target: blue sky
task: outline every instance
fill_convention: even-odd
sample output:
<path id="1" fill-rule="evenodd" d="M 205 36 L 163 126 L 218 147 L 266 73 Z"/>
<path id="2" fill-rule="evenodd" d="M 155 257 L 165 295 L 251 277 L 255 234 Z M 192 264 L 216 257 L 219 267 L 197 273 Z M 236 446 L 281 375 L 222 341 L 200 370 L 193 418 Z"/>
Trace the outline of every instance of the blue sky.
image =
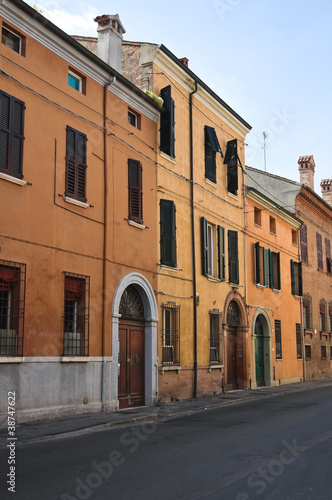
<path id="1" fill-rule="evenodd" d="M 315 190 L 320 195 L 320 181 L 324 178 L 332 178 L 332 156 L 329 152 L 331 139 L 332 91 L 332 2 L 328 0 L 189 0 L 161 2 L 139 2 L 132 0 L 107 2 L 103 0 L 82 3 L 78 0 L 36 0 L 27 2 L 39 6 L 52 21 L 69 34 L 96 36 L 96 25 L 92 20 L 97 15 L 118 13 L 126 30 L 125 39 L 162 43 L 178 57 L 187 57 L 191 69 L 253 127 L 247 138 L 246 164 L 264 170 L 263 131 L 267 134 L 266 158 L 267 171 L 299 182 L 297 161 L 299 156 L 313 154 L 316 163 Z"/>

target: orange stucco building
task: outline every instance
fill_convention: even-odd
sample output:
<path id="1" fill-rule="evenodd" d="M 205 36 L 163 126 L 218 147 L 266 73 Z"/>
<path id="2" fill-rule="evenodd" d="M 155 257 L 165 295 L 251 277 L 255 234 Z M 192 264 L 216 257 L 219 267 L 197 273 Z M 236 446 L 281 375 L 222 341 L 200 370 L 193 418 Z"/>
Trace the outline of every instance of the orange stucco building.
<path id="1" fill-rule="evenodd" d="M 303 346 L 301 326 L 302 268 L 299 257 L 298 231 L 302 224 L 300 220 L 265 196 L 254 188 L 247 188 L 246 205 L 246 249 L 247 293 L 250 330 L 248 338 L 249 361 L 248 365 L 251 388 L 263 385 L 279 385 L 303 380 Z"/>
<path id="2" fill-rule="evenodd" d="M 149 98 L 115 69 L 83 47 L 22 1 L 12 0 L 1 4 L 0 19 L 2 31 L 0 89 L 1 125 L 0 179 L 1 225 L 0 234 L 0 347 L 1 413 L 6 414 L 6 393 L 16 390 L 18 418 L 25 419 L 41 415 L 80 411 L 91 411 L 135 404 L 153 404 L 157 397 L 157 335 L 158 313 L 155 293 L 157 289 L 157 174 L 155 162 L 156 122 L 160 112 Z"/>

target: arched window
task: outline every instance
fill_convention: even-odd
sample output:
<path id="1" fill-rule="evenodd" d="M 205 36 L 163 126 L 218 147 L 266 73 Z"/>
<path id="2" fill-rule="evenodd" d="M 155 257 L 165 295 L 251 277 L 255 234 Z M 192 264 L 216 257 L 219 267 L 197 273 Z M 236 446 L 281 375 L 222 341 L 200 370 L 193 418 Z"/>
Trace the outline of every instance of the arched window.
<path id="1" fill-rule="evenodd" d="M 227 325 L 232 326 L 239 326 L 241 323 L 241 319 L 240 310 L 238 305 L 236 301 L 232 300 L 229 305 L 227 313 Z"/>
<path id="2" fill-rule="evenodd" d="M 144 308 L 142 300 L 138 292 L 134 286 L 130 285 L 125 289 L 122 295 L 120 302 L 119 308 L 119 312 L 122 317 L 133 319 L 144 319 Z"/>

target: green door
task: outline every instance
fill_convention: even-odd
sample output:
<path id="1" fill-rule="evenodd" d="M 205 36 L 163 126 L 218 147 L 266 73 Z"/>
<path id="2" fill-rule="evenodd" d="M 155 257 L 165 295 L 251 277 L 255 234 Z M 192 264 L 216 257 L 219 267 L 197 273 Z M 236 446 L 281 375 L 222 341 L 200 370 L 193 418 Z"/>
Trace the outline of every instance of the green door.
<path id="1" fill-rule="evenodd" d="M 256 375 L 256 381 L 258 384 L 264 382 L 264 336 L 262 335 L 256 335 L 256 351 L 255 355 Z"/>

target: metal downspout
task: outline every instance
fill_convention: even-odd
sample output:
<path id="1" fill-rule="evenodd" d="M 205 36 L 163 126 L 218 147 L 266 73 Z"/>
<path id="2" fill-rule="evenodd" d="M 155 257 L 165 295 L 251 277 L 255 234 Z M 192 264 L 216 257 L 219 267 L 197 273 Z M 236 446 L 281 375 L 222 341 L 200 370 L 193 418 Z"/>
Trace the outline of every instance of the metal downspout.
<path id="1" fill-rule="evenodd" d="M 190 196 L 191 218 L 191 234 L 192 256 L 192 266 L 193 288 L 193 316 L 194 350 L 194 382 L 193 397 L 197 398 L 197 321 L 196 278 L 196 268 L 195 245 L 195 237 L 194 214 L 194 191 L 193 178 L 194 174 L 193 161 L 193 110 L 192 97 L 197 91 L 197 82 L 195 79 L 195 88 L 189 95 L 190 128 Z"/>

